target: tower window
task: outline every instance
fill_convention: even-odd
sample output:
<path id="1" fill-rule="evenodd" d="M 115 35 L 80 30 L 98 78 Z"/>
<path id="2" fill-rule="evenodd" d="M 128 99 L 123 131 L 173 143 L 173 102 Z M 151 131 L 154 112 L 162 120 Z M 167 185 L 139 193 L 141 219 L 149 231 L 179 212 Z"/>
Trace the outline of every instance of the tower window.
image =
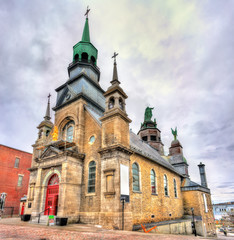
<path id="1" fill-rule="evenodd" d="M 151 178 L 150 176 L 151 180 L 151 193 L 154 193 L 155 195 L 156 191 L 156 186 L 155 173 L 153 169 L 151 171 Z"/>
<path id="2" fill-rule="evenodd" d="M 77 53 L 74 57 L 75 62 L 77 62 L 79 59 L 79 55 Z"/>
<path id="3" fill-rule="evenodd" d="M 168 196 L 168 182 L 167 177 L 168 176 L 164 175 L 164 190 L 165 196 Z"/>
<path id="4" fill-rule="evenodd" d="M 96 60 L 92 55 L 91 58 L 91 62 L 94 66 L 96 62 Z"/>
<path id="5" fill-rule="evenodd" d="M 111 98 L 110 98 L 108 106 L 109 109 L 112 109 L 114 107 L 115 101 L 113 97 Z"/>
<path id="6" fill-rule="evenodd" d="M 121 110 L 124 110 L 124 104 L 122 98 L 119 98 L 119 105 Z"/>
<path id="7" fill-rule="evenodd" d="M 139 176 L 139 168 L 137 164 L 135 162 L 132 166 L 132 170 L 133 182 L 133 191 L 140 191 Z"/>
<path id="8" fill-rule="evenodd" d="M 151 141 L 156 141 L 156 136 L 151 135 L 150 137 Z"/>
<path id="9" fill-rule="evenodd" d="M 73 142 L 74 130 L 74 121 L 72 120 L 70 121 L 64 126 L 63 131 L 63 139 L 66 139 L 66 141 L 71 142 Z"/>
<path id="10" fill-rule="evenodd" d="M 19 163 L 20 159 L 18 158 L 16 158 L 15 161 L 14 168 L 18 168 L 19 167 Z"/>
<path id="11" fill-rule="evenodd" d="M 88 61 L 88 55 L 85 51 L 84 53 L 82 53 L 81 57 L 81 61 L 86 62 Z"/>
<path id="12" fill-rule="evenodd" d="M 143 142 L 144 141 L 147 141 L 147 139 L 148 141 L 147 136 L 146 136 L 142 137 Z"/>
<path id="13" fill-rule="evenodd" d="M 89 164 L 89 169 L 88 184 L 88 193 L 92 193 L 95 192 L 95 187 L 96 171 L 96 165 L 95 161 L 91 161 Z"/>
<path id="14" fill-rule="evenodd" d="M 51 130 L 47 130 L 46 133 L 46 137 L 49 135 L 50 131 Z"/>

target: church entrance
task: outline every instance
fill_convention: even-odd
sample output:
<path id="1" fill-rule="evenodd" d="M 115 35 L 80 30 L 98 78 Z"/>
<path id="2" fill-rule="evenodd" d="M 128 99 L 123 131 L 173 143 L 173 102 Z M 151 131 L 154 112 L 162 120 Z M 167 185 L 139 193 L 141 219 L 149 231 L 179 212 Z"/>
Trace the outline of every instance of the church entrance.
<path id="1" fill-rule="evenodd" d="M 59 178 L 57 174 L 54 174 L 50 179 L 48 183 L 46 198 L 45 209 L 47 209 L 44 214 L 47 215 L 57 215 L 58 202 L 59 186 Z"/>

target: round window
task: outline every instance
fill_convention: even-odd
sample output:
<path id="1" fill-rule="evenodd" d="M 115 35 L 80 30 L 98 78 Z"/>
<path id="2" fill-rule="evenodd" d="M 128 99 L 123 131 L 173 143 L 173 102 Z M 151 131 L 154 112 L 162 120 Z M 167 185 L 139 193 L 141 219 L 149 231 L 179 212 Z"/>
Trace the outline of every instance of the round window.
<path id="1" fill-rule="evenodd" d="M 95 140 L 95 136 L 91 136 L 89 140 L 89 143 L 92 144 L 93 144 Z"/>

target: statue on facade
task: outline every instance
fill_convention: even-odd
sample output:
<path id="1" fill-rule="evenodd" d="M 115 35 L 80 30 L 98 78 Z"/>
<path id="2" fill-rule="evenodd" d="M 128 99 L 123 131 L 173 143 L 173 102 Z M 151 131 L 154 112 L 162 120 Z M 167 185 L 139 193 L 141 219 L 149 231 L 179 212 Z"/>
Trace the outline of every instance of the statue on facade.
<path id="1" fill-rule="evenodd" d="M 57 141 L 58 139 L 58 130 L 57 126 L 54 126 L 54 129 L 52 133 L 52 141 Z"/>
<path id="2" fill-rule="evenodd" d="M 174 137 L 174 140 L 176 140 L 178 135 L 177 132 L 177 126 L 174 131 L 171 127 L 171 130 Z"/>
<path id="3" fill-rule="evenodd" d="M 154 108 L 147 107 L 145 110 L 144 121 L 151 121 L 152 115 L 152 111 Z"/>

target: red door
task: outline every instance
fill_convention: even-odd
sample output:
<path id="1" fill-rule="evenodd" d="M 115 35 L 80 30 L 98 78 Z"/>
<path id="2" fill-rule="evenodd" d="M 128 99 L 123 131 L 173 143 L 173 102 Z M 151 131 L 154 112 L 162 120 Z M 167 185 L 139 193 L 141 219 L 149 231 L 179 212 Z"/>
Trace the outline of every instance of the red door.
<path id="1" fill-rule="evenodd" d="M 21 215 L 25 214 L 24 213 L 24 207 L 25 203 L 23 202 L 21 209 Z"/>
<path id="2" fill-rule="evenodd" d="M 46 199 L 45 210 L 46 208 L 45 215 L 56 215 L 57 213 L 58 203 L 59 185 L 59 179 L 57 174 L 54 174 L 50 179 L 48 183 Z"/>

